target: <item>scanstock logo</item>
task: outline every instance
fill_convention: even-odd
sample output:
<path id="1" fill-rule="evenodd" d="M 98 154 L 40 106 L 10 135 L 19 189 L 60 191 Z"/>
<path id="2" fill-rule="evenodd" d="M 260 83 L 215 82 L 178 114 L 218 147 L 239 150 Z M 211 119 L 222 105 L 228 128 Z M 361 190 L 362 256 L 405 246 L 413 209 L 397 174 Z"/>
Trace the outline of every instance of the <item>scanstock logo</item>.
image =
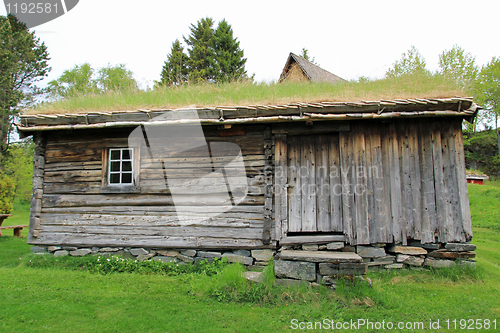
<path id="1" fill-rule="evenodd" d="M 21 22 L 25 23 L 28 28 L 32 28 L 50 21 L 65 14 L 74 8 L 78 4 L 79 0 L 3 0 L 6 8 L 7 14 L 13 14 Z"/>
<path id="2" fill-rule="evenodd" d="M 145 186 L 150 187 L 155 191 L 170 193 L 177 216 L 180 225 L 205 221 L 209 223 L 217 216 L 229 210 L 240 203 L 246 198 L 248 191 L 248 185 L 243 157 L 240 147 L 234 143 L 218 141 L 207 142 L 199 118 L 197 110 L 177 110 L 153 118 L 149 122 L 134 129 L 128 139 L 130 147 L 141 147 L 141 169 L 147 176 L 143 177 L 148 180 Z"/>

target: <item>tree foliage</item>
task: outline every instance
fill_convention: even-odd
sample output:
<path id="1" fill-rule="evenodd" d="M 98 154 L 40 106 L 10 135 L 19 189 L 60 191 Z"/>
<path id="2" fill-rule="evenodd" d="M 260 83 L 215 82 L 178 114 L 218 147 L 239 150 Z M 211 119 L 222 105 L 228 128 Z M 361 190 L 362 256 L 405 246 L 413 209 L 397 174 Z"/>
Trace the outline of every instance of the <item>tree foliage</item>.
<path id="1" fill-rule="evenodd" d="M 475 57 L 468 53 L 463 49 L 457 45 L 453 45 L 452 49 L 443 51 L 439 58 L 440 74 L 445 75 L 456 81 L 460 87 L 466 90 L 471 90 L 473 83 L 477 77 L 479 70 L 475 62 Z"/>
<path id="2" fill-rule="evenodd" d="M 426 69 L 426 61 L 416 48 L 415 46 L 411 46 L 411 48 L 406 52 L 402 54 L 402 58 L 394 63 L 392 68 L 387 70 L 385 76 L 388 78 L 395 78 L 400 77 L 404 75 L 410 75 L 414 74 L 419 75 L 427 75 L 431 73 Z"/>
<path id="3" fill-rule="evenodd" d="M 7 16 L 0 16 L 0 148 L 3 152 L 8 146 L 8 139 L 14 117 L 17 116 L 22 108 L 32 105 L 35 101 L 35 97 L 44 93 L 46 91 L 37 87 L 36 83 L 46 77 L 51 69 L 48 65 L 49 56 L 45 44 L 35 37 L 34 32 L 29 32 L 24 23 L 18 21 L 16 17 L 10 14 Z"/>
<path id="4" fill-rule="evenodd" d="M 214 63 L 214 79 L 218 82 L 225 82 L 246 77 L 245 62 L 246 64 L 247 59 L 243 57 L 244 53 L 239 46 L 239 41 L 233 37 L 233 31 L 231 26 L 223 19 L 219 24 L 211 41 L 211 46 L 213 50 L 215 62 Z"/>
<path id="5" fill-rule="evenodd" d="M 32 140 L 29 139 L 11 144 L 5 154 L 2 163 L 3 170 L 7 176 L 9 176 L 13 181 L 14 200 L 29 202 L 32 190 L 33 161 L 34 145 Z"/>
<path id="6" fill-rule="evenodd" d="M 319 64 L 315 61 L 315 57 L 311 57 L 309 53 L 309 50 L 305 48 L 302 48 L 300 56 L 303 58 L 316 65 L 319 66 Z"/>
<path id="7" fill-rule="evenodd" d="M 107 66 L 103 67 L 96 71 L 87 63 L 80 65 L 75 65 L 71 70 L 65 70 L 61 76 L 56 80 L 49 82 L 50 95 L 54 98 L 69 97 L 94 93 L 97 94 L 109 91 L 115 91 L 119 90 L 124 91 L 136 89 L 138 88 L 136 80 L 133 77 L 133 73 L 123 64 L 113 66 L 108 64 Z"/>
<path id="8" fill-rule="evenodd" d="M 245 68 L 246 59 L 237 39 L 233 35 L 233 31 L 231 25 L 225 20 L 220 21 L 216 29 L 214 29 L 214 21 L 210 18 L 202 18 L 195 24 L 190 25 L 190 35 L 182 37 L 187 47 L 187 54 L 184 53 L 184 46 L 177 40 L 172 44 L 171 51 L 168 55 L 163 67 L 159 84 L 167 86 L 177 85 L 187 82 L 224 82 L 246 78 L 247 74 Z"/>
<path id="9" fill-rule="evenodd" d="M 0 214 L 9 214 L 13 210 L 14 194 L 14 181 L 9 177 L 0 171 Z"/>
<path id="10" fill-rule="evenodd" d="M 500 58 L 494 57 L 489 63 L 483 66 L 475 83 L 474 88 L 476 101 L 481 105 L 487 108 L 491 117 L 494 118 L 497 135 L 497 143 L 498 153 L 500 156 L 500 135 L 498 125 L 498 118 L 500 114 Z"/>
<path id="11" fill-rule="evenodd" d="M 167 59 L 164 63 L 163 68 L 161 74 L 161 79 L 160 84 L 167 86 L 174 86 L 187 82 L 189 73 L 188 68 L 188 62 L 189 58 L 184 52 L 184 48 L 178 39 L 172 43 L 171 52 L 167 55 Z"/>

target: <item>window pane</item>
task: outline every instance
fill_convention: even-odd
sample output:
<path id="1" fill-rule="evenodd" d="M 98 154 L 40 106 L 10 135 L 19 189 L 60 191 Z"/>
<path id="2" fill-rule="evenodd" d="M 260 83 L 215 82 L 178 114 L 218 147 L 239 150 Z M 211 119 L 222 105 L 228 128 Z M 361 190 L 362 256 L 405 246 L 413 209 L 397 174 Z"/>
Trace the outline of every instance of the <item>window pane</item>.
<path id="1" fill-rule="evenodd" d="M 114 150 L 110 150 L 110 155 L 112 160 L 119 160 L 120 158 L 120 150 L 112 149 Z"/>
<path id="2" fill-rule="evenodd" d="M 118 161 L 114 162 L 111 162 L 110 166 L 110 170 L 113 171 L 118 171 L 119 173 L 120 169 L 120 162 Z"/>
<path id="3" fill-rule="evenodd" d="M 120 174 L 118 173 L 114 173 L 110 174 L 110 183 L 113 184 L 119 184 L 120 182 Z"/>
<path id="4" fill-rule="evenodd" d="M 122 183 L 125 184 L 131 184 L 132 182 L 132 173 L 123 173 L 122 176 Z"/>
<path id="5" fill-rule="evenodd" d="M 131 158 L 131 153 L 130 149 L 126 149 L 122 150 L 122 159 L 126 160 L 124 159 L 130 160 Z"/>
<path id="6" fill-rule="evenodd" d="M 132 162 L 128 161 L 124 161 L 123 163 L 122 161 L 122 171 L 132 171 Z"/>

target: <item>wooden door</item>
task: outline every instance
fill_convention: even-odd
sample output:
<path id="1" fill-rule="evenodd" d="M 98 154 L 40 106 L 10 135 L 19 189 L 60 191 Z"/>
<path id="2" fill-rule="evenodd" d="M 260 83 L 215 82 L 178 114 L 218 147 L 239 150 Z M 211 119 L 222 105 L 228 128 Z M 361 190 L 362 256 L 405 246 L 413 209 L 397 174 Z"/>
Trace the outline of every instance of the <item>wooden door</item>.
<path id="1" fill-rule="evenodd" d="M 302 136 L 287 136 L 287 195 L 287 218 L 288 222 L 287 233 L 322 232 L 343 232 L 341 204 L 342 192 L 340 162 L 339 139 L 338 133 Z"/>

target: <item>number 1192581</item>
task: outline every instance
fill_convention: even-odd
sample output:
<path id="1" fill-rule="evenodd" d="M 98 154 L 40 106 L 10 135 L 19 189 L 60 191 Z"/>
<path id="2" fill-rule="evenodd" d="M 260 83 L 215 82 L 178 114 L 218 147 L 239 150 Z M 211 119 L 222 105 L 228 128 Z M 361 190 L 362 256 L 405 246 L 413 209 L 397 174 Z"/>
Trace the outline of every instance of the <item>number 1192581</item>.
<path id="1" fill-rule="evenodd" d="M 486 319 L 456 319 L 452 320 L 448 319 L 444 321 L 447 325 L 447 329 L 456 329 L 458 328 L 462 330 L 479 330 L 483 329 L 487 330 L 491 329 L 496 331 L 497 327 L 497 319 L 492 320 Z"/>
<path id="2" fill-rule="evenodd" d="M 29 14 L 34 14 L 39 13 L 37 14 L 46 13 L 46 14 L 53 13 L 58 13 L 58 4 L 56 3 L 53 4 L 49 3 L 44 3 L 41 2 L 37 3 L 12 3 L 14 4 L 9 3 L 6 5 L 8 13 L 12 14 L 16 14 L 20 13 L 24 14 L 28 13 Z"/>

